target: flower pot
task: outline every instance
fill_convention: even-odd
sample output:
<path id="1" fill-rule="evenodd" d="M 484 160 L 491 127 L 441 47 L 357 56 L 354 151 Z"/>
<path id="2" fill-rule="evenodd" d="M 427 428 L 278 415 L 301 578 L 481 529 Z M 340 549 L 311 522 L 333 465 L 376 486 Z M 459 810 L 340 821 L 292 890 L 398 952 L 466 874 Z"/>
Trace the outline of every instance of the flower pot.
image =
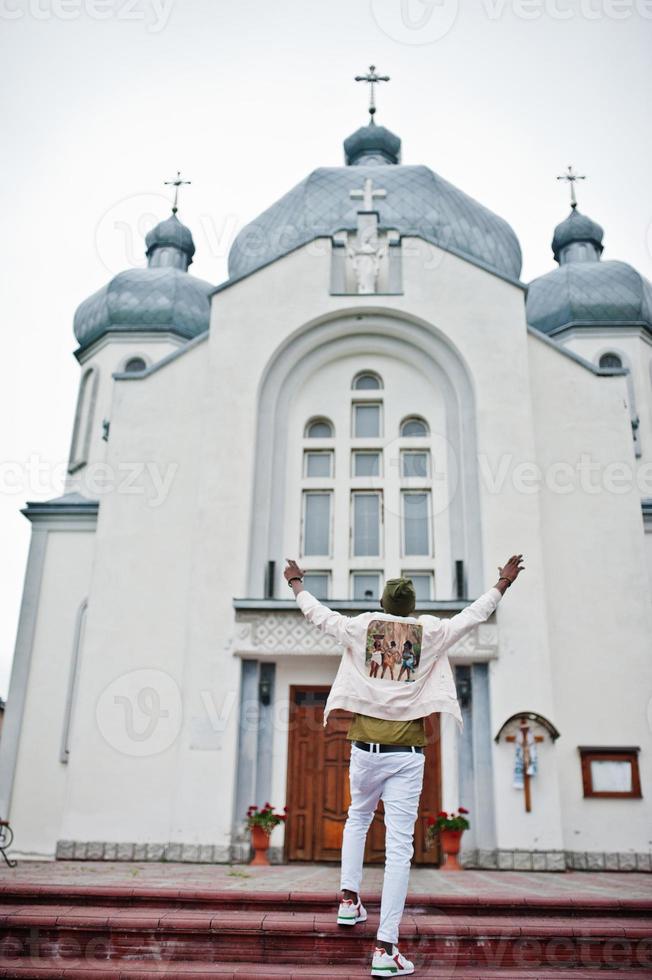
<path id="1" fill-rule="evenodd" d="M 269 835 L 259 826 L 255 826 L 251 828 L 251 840 L 254 851 L 254 856 L 250 863 L 252 865 L 260 865 L 269 866 L 270 863 L 267 852 L 269 847 Z"/>
<path id="2" fill-rule="evenodd" d="M 464 830 L 441 829 L 440 832 L 440 842 L 442 851 L 445 855 L 445 860 L 440 870 L 453 871 L 461 871 L 463 869 L 458 860 L 457 856 L 460 850 L 461 838 Z"/>

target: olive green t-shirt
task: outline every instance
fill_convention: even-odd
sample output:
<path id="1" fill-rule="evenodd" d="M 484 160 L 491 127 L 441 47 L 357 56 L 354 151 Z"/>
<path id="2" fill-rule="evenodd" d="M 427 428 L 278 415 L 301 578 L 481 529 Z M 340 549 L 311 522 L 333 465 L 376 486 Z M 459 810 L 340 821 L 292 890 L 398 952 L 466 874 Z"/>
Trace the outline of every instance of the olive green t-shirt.
<path id="1" fill-rule="evenodd" d="M 404 721 L 390 721 L 360 714 L 354 714 L 347 735 L 347 739 L 395 745 L 407 745 L 426 746 L 425 719 L 421 718 Z"/>

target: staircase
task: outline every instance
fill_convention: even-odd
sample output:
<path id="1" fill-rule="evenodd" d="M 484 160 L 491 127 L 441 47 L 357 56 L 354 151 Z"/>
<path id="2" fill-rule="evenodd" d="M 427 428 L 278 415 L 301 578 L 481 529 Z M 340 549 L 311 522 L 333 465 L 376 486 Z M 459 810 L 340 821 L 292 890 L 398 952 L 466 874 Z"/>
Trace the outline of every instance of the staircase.
<path id="1" fill-rule="evenodd" d="M 378 899 L 368 900 L 369 922 L 353 927 L 338 927 L 335 922 L 336 893 L 224 891 L 120 885 L 113 886 L 43 885 L 8 881 L 0 884 L 0 977 L 45 978 L 214 978 L 239 980 L 267 977 L 343 980 L 367 976 L 378 918 Z M 443 978 L 466 980 L 559 980 L 602 977 L 606 980 L 652 978 L 652 900 L 577 896 L 570 898 L 537 897 L 473 898 L 448 894 L 444 896 L 410 896 L 401 928 L 401 948 L 415 963 L 415 976 L 428 980 Z"/>

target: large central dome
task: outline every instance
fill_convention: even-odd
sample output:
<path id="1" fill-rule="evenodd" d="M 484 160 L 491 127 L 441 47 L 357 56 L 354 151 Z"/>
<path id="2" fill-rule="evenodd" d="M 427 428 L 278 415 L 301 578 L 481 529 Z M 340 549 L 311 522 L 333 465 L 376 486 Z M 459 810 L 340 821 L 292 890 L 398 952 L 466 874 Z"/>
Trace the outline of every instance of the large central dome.
<path id="1" fill-rule="evenodd" d="M 386 197 L 374 201 L 381 228 L 397 230 L 402 236 L 418 237 L 510 279 L 518 279 L 521 269 L 521 252 L 517 236 L 506 222 L 425 166 L 400 165 L 400 139 L 382 127 L 372 124 L 360 129 L 345 141 L 346 166 L 317 169 L 244 228 L 235 239 L 229 255 L 229 275 L 231 279 L 241 278 L 318 237 L 329 237 L 341 230 L 355 231 L 360 204 L 350 198 L 350 191 L 361 189 L 367 177 L 372 177 L 375 188 L 386 190 Z"/>

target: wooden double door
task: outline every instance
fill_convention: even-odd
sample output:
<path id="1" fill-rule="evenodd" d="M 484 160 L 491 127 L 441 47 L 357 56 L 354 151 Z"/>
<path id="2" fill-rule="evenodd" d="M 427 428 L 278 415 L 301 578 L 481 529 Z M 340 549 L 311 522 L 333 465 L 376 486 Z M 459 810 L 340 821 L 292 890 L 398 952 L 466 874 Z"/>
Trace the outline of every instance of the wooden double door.
<path id="1" fill-rule="evenodd" d="M 345 736 L 352 716 L 343 710 L 330 713 L 327 729 L 322 726 L 324 709 L 329 687 L 291 687 L 287 782 L 288 817 L 285 832 L 285 855 L 287 861 L 339 861 L 343 830 L 350 801 L 348 772 L 350 744 Z M 436 815 L 441 808 L 439 716 L 434 714 L 426 722 L 428 741 L 425 764 L 424 781 L 415 833 L 414 864 L 438 865 L 441 861 L 438 847 L 427 849 L 425 836 L 428 814 Z M 368 833 L 365 860 L 369 863 L 383 863 L 385 830 L 381 800 Z"/>

